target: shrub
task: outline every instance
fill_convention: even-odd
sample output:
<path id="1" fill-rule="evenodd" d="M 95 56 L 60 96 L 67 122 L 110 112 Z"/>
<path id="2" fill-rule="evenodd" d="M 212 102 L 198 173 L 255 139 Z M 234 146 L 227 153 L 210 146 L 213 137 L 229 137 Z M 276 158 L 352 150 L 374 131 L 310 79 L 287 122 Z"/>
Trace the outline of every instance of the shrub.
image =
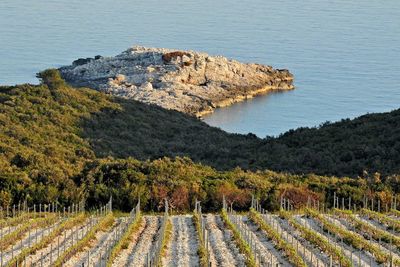
<path id="1" fill-rule="evenodd" d="M 162 58 L 165 63 L 169 63 L 170 62 L 174 59 L 185 56 L 190 56 L 190 53 L 185 52 L 181 51 L 176 51 L 172 52 L 166 53 L 162 55 Z"/>

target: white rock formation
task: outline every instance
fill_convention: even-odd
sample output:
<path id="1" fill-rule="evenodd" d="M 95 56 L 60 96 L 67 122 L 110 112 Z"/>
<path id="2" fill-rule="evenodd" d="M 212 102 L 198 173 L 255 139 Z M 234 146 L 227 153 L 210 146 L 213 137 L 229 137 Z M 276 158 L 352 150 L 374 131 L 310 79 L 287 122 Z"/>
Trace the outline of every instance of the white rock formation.
<path id="1" fill-rule="evenodd" d="M 133 47 L 114 57 L 99 57 L 75 60 L 72 65 L 60 68 L 61 75 L 69 83 L 75 86 L 87 86 L 114 95 L 133 99 L 147 103 L 155 104 L 167 109 L 172 109 L 198 116 L 212 112 L 214 108 L 221 107 L 273 90 L 286 90 L 293 89 L 293 76 L 286 70 L 277 70 L 269 66 L 257 64 L 245 64 L 219 56 L 210 56 L 204 53 L 157 48 Z"/>

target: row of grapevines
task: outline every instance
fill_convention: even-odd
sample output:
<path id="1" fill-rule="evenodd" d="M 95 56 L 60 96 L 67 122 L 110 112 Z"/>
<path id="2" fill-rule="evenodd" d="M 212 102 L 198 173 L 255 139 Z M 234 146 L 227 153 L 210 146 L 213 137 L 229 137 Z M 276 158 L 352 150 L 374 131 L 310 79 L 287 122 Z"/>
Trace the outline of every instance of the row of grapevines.
<path id="1" fill-rule="evenodd" d="M 288 259 L 294 266 L 301 267 L 305 267 L 307 266 L 300 255 L 299 255 L 294 247 L 282 238 L 280 234 L 273 228 L 264 221 L 261 217 L 259 213 L 258 213 L 253 209 L 251 209 L 249 214 L 249 218 L 257 225 L 258 225 L 260 229 L 264 231 L 270 239 L 274 242 L 277 249 L 282 250 L 285 252 L 288 257 Z"/>
<path id="2" fill-rule="evenodd" d="M 289 212 L 285 211 L 281 211 L 280 214 L 281 217 L 287 220 L 290 225 L 299 231 L 302 237 L 306 239 L 313 244 L 319 247 L 326 253 L 331 256 L 334 260 L 339 262 L 341 266 L 346 267 L 351 267 L 352 263 L 349 258 L 344 255 L 340 249 L 330 243 L 328 239 L 323 238 L 320 234 L 302 225 L 295 220 Z"/>

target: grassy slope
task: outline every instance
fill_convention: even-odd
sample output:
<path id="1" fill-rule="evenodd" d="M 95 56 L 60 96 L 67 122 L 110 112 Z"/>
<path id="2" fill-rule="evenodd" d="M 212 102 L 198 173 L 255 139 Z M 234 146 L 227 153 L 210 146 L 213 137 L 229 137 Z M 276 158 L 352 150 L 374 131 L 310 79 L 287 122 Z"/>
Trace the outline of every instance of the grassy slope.
<path id="1" fill-rule="evenodd" d="M 95 158 L 95 155 L 87 141 L 80 136 L 82 132 L 79 125 L 82 119 L 89 118 L 91 114 L 105 108 L 118 108 L 118 106 L 112 103 L 109 98 L 89 89 L 74 90 L 61 82 L 49 87 L 45 85 L 36 86 L 27 84 L 8 87 L 0 87 L 0 189 L 14 188 L 16 184 L 24 185 L 32 183 L 36 185 L 31 194 L 58 194 L 57 190 L 50 188 L 57 183 L 66 188 L 71 187 L 72 181 L 68 178 L 79 173 L 87 160 Z M 59 199 L 68 198 L 77 193 L 64 190 Z M 10 197 L 6 193 L 0 191 L 0 200 Z M 47 75 L 57 76 L 57 73 L 48 73 Z"/>
<path id="2" fill-rule="evenodd" d="M 157 106 L 152 106 L 126 99 L 114 99 L 122 107 L 121 111 L 116 112 L 109 110 L 105 110 L 84 121 L 82 125 L 83 135 L 91 144 L 97 156 L 102 157 L 110 155 L 120 158 L 131 156 L 141 160 L 156 159 L 165 156 L 173 157 L 178 156 L 188 156 L 194 160 L 223 169 L 230 169 L 237 166 L 248 167 L 248 161 L 260 140 L 253 136 L 247 136 L 227 133 L 217 128 L 211 127 L 197 119 L 175 111 L 166 110 Z"/>
<path id="3" fill-rule="evenodd" d="M 32 85 L 4 86 L 0 88 L 0 201 L 9 200 L 11 188 L 32 184 L 29 194 L 38 198 L 42 195 L 50 198 L 67 199 L 80 198 L 84 192 L 73 189 L 71 177 L 79 174 L 86 162 L 101 157 L 112 156 L 118 158 L 132 156 L 141 160 L 158 158 L 164 156 L 187 156 L 194 160 L 221 170 L 231 169 L 237 166 L 247 169 L 269 169 L 299 173 L 309 173 L 357 176 L 365 169 L 371 172 L 378 171 L 384 174 L 400 173 L 400 159 L 397 155 L 400 151 L 400 110 L 387 113 L 366 115 L 354 120 L 346 120 L 332 124 L 327 124 L 317 129 L 304 128 L 286 133 L 278 138 L 259 139 L 253 135 L 229 134 L 219 129 L 211 127 L 197 119 L 175 111 L 171 111 L 130 100 L 110 97 L 89 89 L 76 89 L 69 86 L 60 78 L 57 71 L 50 70 L 41 74 L 42 85 Z M 18 190 L 11 192 L 14 198 L 18 198 Z"/>

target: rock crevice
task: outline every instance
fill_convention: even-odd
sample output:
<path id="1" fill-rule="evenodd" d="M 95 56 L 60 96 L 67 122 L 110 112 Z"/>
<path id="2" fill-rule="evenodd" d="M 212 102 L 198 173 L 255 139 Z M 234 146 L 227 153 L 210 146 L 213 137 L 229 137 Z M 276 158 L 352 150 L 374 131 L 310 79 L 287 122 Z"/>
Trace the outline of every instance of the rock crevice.
<path id="1" fill-rule="evenodd" d="M 146 103 L 155 104 L 167 109 L 172 109 L 193 115 L 200 116 L 212 112 L 215 108 L 222 107 L 274 90 L 288 90 L 293 89 L 293 75 L 286 69 L 275 69 L 270 66 L 251 63 L 247 64 L 228 59 L 221 56 L 209 56 L 208 54 L 191 51 L 180 51 L 158 48 L 133 47 L 114 57 L 105 57 L 97 56 L 92 59 L 88 58 L 75 60 L 72 65 L 60 68 L 61 75 L 67 82 L 75 86 L 87 86 L 114 95 L 134 99 Z"/>

